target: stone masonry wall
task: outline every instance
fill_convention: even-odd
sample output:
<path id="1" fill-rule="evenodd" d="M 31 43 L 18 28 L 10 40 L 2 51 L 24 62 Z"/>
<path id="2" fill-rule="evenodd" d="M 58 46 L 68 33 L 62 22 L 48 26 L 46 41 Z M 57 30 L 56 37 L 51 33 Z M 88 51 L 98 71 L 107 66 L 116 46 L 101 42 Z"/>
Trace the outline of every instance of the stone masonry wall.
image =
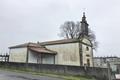
<path id="1" fill-rule="evenodd" d="M 22 69 L 29 69 L 30 71 L 43 72 L 56 73 L 61 74 L 76 75 L 80 75 L 85 76 L 83 75 L 93 76 L 98 80 L 109 80 L 108 77 L 108 69 L 106 68 L 90 67 L 76 66 L 61 65 L 57 65 L 47 64 L 36 64 L 32 63 L 26 64 L 28 63 L 22 63 L 8 62 L 0 62 L 0 66 L 3 66 L 8 68 L 9 66 L 9 68 Z"/>

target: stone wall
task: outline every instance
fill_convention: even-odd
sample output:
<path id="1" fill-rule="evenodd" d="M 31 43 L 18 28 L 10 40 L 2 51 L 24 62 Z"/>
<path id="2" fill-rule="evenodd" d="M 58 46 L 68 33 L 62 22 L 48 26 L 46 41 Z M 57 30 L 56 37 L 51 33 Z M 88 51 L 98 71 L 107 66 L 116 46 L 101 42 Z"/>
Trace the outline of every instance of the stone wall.
<path id="1" fill-rule="evenodd" d="M 20 69 L 29 69 L 30 71 L 43 72 L 56 73 L 61 74 L 74 75 L 78 75 L 87 76 L 85 75 L 89 76 L 93 76 L 98 80 L 109 80 L 108 77 L 108 69 L 106 68 L 90 67 L 76 66 L 61 65 L 44 64 L 36 64 L 32 63 L 26 64 L 28 63 L 22 63 L 8 62 L 0 62 L 0 66 L 3 66 L 8 68 L 9 66 L 9 68 Z"/>

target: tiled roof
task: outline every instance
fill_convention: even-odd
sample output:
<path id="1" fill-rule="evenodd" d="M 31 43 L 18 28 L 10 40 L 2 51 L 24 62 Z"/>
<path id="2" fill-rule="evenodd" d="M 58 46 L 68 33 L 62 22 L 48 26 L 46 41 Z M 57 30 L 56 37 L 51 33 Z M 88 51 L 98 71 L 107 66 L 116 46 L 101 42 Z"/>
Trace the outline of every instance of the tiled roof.
<path id="1" fill-rule="evenodd" d="M 94 57 L 94 59 L 98 59 L 105 58 L 107 59 L 112 58 L 120 58 L 116 56 L 112 56 L 110 57 Z"/>
<path id="2" fill-rule="evenodd" d="M 10 49 L 13 48 L 28 47 L 31 47 L 29 46 L 36 47 L 42 47 L 46 45 L 51 45 L 60 44 L 73 43 L 79 42 L 86 45 L 90 46 L 92 46 L 83 42 L 82 43 L 80 39 L 62 39 L 62 40 L 48 41 L 36 43 L 27 43 L 23 44 L 10 47 L 9 46 Z"/>
<path id="3" fill-rule="evenodd" d="M 59 44 L 72 43 L 80 41 L 80 39 L 61 39 L 63 40 L 50 41 L 42 42 L 38 44 L 42 45 L 50 45 Z"/>
<path id="4" fill-rule="evenodd" d="M 14 46 L 9 47 L 10 49 L 12 48 L 16 48 L 29 47 L 43 47 L 39 45 L 40 44 L 34 43 L 28 42 L 30 43 L 26 43 Z"/>
<path id="5" fill-rule="evenodd" d="M 40 46 L 40 44 L 34 43 L 25 43 L 23 44 L 18 45 L 14 46 L 8 48 L 12 49 L 15 48 L 19 48 L 28 47 L 28 49 L 29 49 L 36 52 L 41 53 L 45 53 L 56 54 L 58 52 L 53 51 L 48 49 L 43 46 Z"/>
<path id="6" fill-rule="evenodd" d="M 31 47 L 29 49 L 36 52 L 41 53 L 47 53 L 52 54 L 56 54 L 57 52 L 50 50 L 46 48 L 41 48 L 37 47 L 39 48 Z"/>

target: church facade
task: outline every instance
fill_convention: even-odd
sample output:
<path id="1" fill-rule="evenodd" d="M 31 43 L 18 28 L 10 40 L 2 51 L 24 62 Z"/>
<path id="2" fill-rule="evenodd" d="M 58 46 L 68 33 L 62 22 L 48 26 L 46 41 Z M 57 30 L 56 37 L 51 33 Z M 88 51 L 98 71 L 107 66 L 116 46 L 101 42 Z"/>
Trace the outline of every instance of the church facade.
<path id="1" fill-rule="evenodd" d="M 43 42 L 35 43 L 27 43 L 20 45 L 9 47 L 10 51 L 10 56 L 9 61 L 12 62 L 16 62 L 33 63 L 46 64 L 50 64 L 67 65 L 84 66 L 91 66 L 92 68 L 93 64 L 93 51 L 92 44 L 88 37 L 88 24 L 86 20 L 85 13 L 82 18 L 81 24 L 81 28 L 82 32 L 81 37 L 78 39 L 67 39 L 52 41 Z"/>
<path id="2" fill-rule="evenodd" d="M 57 52 L 56 56 L 55 61 L 56 64 L 65 65 L 71 65 L 82 66 L 86 66 L 84 65 L 89 66 L 93 66 L 93 53 L 91 43 L 87 38 L 82 38 L 84 39 L 71 39 L 59 40 L 55 41 L 43 42 L 39 44 L 46 47 L 46 48 Z"/>

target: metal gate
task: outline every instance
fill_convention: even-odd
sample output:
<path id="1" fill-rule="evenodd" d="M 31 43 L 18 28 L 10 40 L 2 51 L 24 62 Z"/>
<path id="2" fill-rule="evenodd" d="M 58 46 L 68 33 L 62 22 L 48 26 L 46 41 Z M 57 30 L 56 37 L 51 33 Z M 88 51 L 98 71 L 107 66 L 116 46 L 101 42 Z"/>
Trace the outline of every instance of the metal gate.
<path id="1" fill-rule="evenodd" d="M 9 62 L 9 55 L 7 54 L 2 55 L 4 54 L 0 55 L 0 61 L 3 62 Z"/>

